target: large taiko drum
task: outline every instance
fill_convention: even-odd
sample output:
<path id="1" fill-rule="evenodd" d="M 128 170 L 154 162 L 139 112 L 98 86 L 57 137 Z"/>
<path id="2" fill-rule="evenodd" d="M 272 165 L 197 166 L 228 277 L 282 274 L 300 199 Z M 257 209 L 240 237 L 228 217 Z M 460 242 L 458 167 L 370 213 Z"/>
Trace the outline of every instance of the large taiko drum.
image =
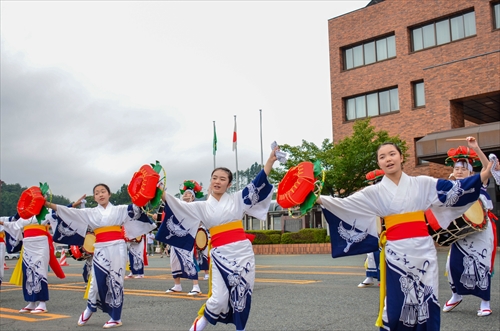
<path id="1" fill-rule="evenodd" d="M 429 233 L 436 243 L 441 246 L 448 246 L 457 241 L 464 238 L 470 234 L 480 231 L 482 231 L 487 228 L 488 218 L 486 210 L 480 200 L 477 200 L 461 217 L 457 218 L 453 221 L 450 224 L 446 229 L 441 228 L 434 215 L 430 210 L 424 211 L 425 219 L 428 227 Z"/>
<path id="2" fill-rule="evenodd" d="M 83 245 L 81 246 L 75 245 L 71 245 L 69 251 L 70 254 L 74 259 L 79 261 L 84 260 L 93 255 L 94 251 L 94 244 L 96 240 L 95 234 L 90 232 L 86 234 Z"/>

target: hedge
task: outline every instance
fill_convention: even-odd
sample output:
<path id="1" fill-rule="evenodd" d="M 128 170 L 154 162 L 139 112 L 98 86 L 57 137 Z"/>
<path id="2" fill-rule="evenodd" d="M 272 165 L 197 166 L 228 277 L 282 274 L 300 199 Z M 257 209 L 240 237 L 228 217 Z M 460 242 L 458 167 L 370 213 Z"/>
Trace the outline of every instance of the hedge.
<path id="1" fill-rule="evenodd" d="M 253 242 L 254 245 L 279 244 L 313 243 L 323 243 L 330 242 L 330 238 L 327 235 L 327 229 L 305 228 L 307 229 L 302 229 L 297 232 L 287 232 L 282 234 L 281 231 L 275 230 L 250 230 L 245 232 L 252 234 L 256 236 Z"/>

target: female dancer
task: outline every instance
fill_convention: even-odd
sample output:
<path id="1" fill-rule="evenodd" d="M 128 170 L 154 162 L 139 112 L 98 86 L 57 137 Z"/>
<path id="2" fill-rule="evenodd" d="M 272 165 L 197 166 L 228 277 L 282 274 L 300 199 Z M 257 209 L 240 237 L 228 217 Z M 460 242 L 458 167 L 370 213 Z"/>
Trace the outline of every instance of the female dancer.
<path id="1" fill-rule="evenodd" d="M 354 252 L 357 254 L 375 251 L 378 243 L 377 236 L 376 216 L 383 217 L 387 231 L 381 235 L 381 243 L 385 245 L 381 253 L 381 277 L 381 311 L 376 325 L 385 330 L 440 330 L 440 309 L 438 301 L 438 270 L 436 249 L 433 241 L 428 232 L 424 217 L 424 210 L 434 206 L 433 211 L 438 220 L 454 219 L 466 211 L 479 196 L 481 182 L 490 177 L 491 163 L 481 174 L 456 182 L 435 179 L 427 176 L 410 177 L 402 171 L 403 155 L 398 146 L 392 143 L 383 143 L 377 151 L 377 161 L 380 168 L 386 173 L 380 184 L 368 186 L 346 198 L 336 198 L 329 196 L 322 196 L 317 200 L 322 206 L 330 228 L 333 257 L 339 256 L 338 247 L 343 247 L 343 254 Z M 348 229 L 344 227 L 344 222 L 349 223 Z M 360 245 L 364 250 L 356 250 Z M 340 237 L 334 235 L 338 232 Z"/>
<path id="2" fill-rule="evenodd" d="M 208 322 L 214 325 L 218 322 L 235 324 L 237 330 L 244 330 L 248 319 L 255 277 L 255 264 L 252 244 L 245 236 L 241 219 L 245 213 L 259 219 L 266 219 L 272 196 L 272 185 L 268 182 L 267 177 L 276 159 L 275 153 L 280 147 L 275 147 L 272 152 L 263 169 L 252 182 L 243 189 L 231 195 L 227 193 L 232 181 L 232 172 L 226 168 L 217 168 L 212 172 L 210 185 L 211 193 L 208 200 L 188 203 L 182 201 L 167 193 L 162 197 L 165 201 L 165 215 L 164 220 L 157 234 L 157 238 L 162 237 L 170 245 L 192 250 L 194 243 L 194 239 L 201 219 L 210 232 L 212 245 L 210 253 L 211 283 L 211 295 L 200 311 L 202 315 L 195 320 L 190 330 L 200 331 L 204 329 Z"/>
<path id="3" fill-rule="evenodd" d="M 462 299 L 462 295 L 473 295 L 481 298 L 480 308 L 477 312 L 477 316 L 489 316 L 492 312 L 490 306 L 491 275 L 493 268 L 496 249 L 496 229 L 494 221 L 495 216 L 490 212 L 488 212 L 486 230 L 475 232 L 470 234 L 466 237 L 458 240 L 451 245 L 446 266 L 448 278 L 452 292 L 452 297 L 443 305 L 443 312 L 449 312 L 461 303 Z M 454 166 L 452 175 L 457 179 L 462 179 L 473 175 L 472 163 L 477 160 L 478 156 L 483 165 L 487 164 L 488 160 L 479 147 L 474 137 L 467 137 L 468 145 L 475 153 L 471 153 L 453 163 Z M 488 180 L 482 184 L 480 199 L 486 209 L 491 210 L 493 206 L 491 199 L 486 191 Z M 468 150 L 464 146 L 462 150 Z M 449 152 L 450 159 L 453 157 Z"/>
<path id="4" fill-rule="evenodd" d="M 29 303 L 18 312 L 21 313 L 41 314 L 47 312 L 46 301 L 49 301 L 48 281 L 47 276 L 49 265 L 58 278 L 65 278 L 64 273 L 55 255 L 52 236 L 48 230 L 49 226 L 55 228 L 56 220 L 52 213 L 48 213 L 40 225 L 35 215 L 29 219 L 18 218 L 5 222 L 5 220 L 0 221 L 0 225 L 3 225 L 6 232 L 16 241 L 23 241 L 22 258 L 20 269 L 16 268 L 12 274 L 22 273 L 22 284 L 24 299 Z M 79 205 L 82 198 L 70 206 L 75 207 Z"/>
<path id="5" fill-rule="evenodd" d="M 74 232 L 82 238 L 84 237 L 88 226 L 93 230 L 96 236 L 87 306 L 85 310 L 80 316 L 78 322 L 79 327 L 85 325 L 98 307 L 110 315 L 110 320 L 105 323 L 103 328 L 111 328 L 121 326 L 121 315 L 124 297 L 123 288 L 127 256 L 127 249 L 121 227 L 123 226 L 128 236 L 135 237 L 145 234 L 156 227 L 136 205 L 123 205 L 115 206 L 110 203 L 111 192 L 108 186 L 104 184 L 97 184 L 93 190 L 95 200 L 98 204 L 96 208 L 73 209 L 47 202 L 46 207 L 54 209 L 62 222 L 57 227 L 65 227 L 66 232 Z"/>
<path id="6" fill-rule="evenodd" d="M 192 280 L 193 284 L 193 289 L 187 294 L 192 296 L 197 295 L 202 293 L 198 282 L 198 267 L 195 263 L 194 256 L 194 250 L 193 248 L 189 251 L 174 246 L 171 247 L 170 262 L 171 270 L 174 281 L 174 286 L 166 291 L 166 293 L 182 292 L 181 278 L 186 278 Z M 181 197 L 182 201 L 189 202 L 193 202 L 195 198 L 195 192 L 190 189 L 186 189 Z"/>

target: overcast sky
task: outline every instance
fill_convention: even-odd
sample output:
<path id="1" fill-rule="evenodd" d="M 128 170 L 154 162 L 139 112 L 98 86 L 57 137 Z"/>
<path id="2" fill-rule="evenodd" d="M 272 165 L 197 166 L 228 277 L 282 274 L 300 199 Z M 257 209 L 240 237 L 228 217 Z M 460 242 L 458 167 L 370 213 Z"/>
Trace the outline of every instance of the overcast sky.
<path id="1" fill-rule="evenodd" d="M 32 186 L 47 181 L 53 194 L 62 195 L 74 200 L 83 194 L 91 194 L 94 185 L 101 182 L 108 184 L 113 192 L 129 182 L 133 174 L 141 165 L 160 161 L 166 170 L 168 190 L 175 195 L 184 179 L 193 179 L 204 184 L 206 190 L 214 163 L 212 151 L 213 125 L 215 120 L 218 142 L 216 165 L 236 170 L 235 154 L 232 150 L 232 133 L 236 114 L 238 138 L 238 169 L 245 170 L 261 160 L 260 113 L 261 108 L 264 163 L 270 152 L 270 144 L 275 140 L 280 144 L 300 145 L 303 139 L 318 145 L 326 138 L 332 138 L 329 70 L 328 19 L 365 7 L 369 1 L 157 1 L 147 2 L 121 1 L 0 1 L 1 61 L 1 147 L 0 179 L 9 184 Z"/>

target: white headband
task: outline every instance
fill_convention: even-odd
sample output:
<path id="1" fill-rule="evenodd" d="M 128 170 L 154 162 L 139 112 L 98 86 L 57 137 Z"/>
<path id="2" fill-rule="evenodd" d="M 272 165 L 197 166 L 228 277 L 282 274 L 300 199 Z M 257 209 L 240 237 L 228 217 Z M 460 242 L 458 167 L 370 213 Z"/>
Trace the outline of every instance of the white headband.
<path id="1" fill-rule="evenodd" d="M 470 163 L 461 161 L 456 161 L 454 167 L 457 167 L 458 166 L 466 168 L 471 172 L 473 171 L 472 165 Z"/>

